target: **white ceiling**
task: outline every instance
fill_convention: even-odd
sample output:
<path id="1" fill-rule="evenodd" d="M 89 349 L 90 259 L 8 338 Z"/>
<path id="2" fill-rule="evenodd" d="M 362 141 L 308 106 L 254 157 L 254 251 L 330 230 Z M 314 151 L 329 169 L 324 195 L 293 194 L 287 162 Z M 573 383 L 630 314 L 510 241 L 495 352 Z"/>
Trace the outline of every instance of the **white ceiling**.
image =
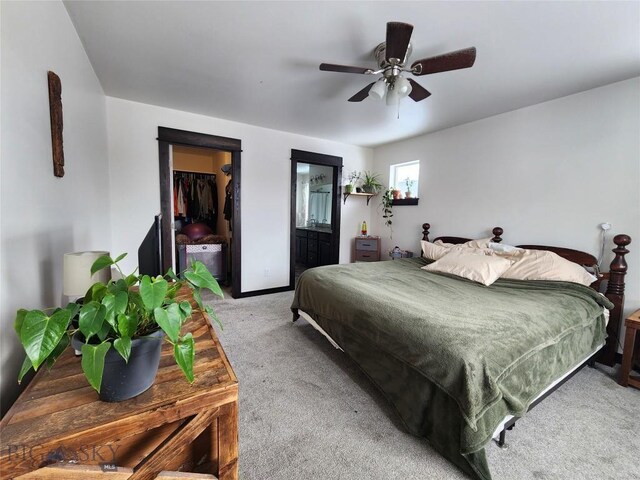
<path id="1" fill-rule="evenodd" d="M 202 2 L 115 2 L 65 1 L 66 6 L 106 94 L 112 96 L 260 126 L 364 146 L 374 146 L 457 125 L 640 75 L 640 2 L 523 2 L 515 1 L 433 2 L 274 2 L 270 1 Z M 376 67 L 371 52 L 385 37 L 386 21 L 401 21 L 414 24 L 412 60 L 472 46 L 477 48 L 477 60 L 473 68 L 414 78 L 433 94 L 421 103 L 403 99 L 397 120 L 397 110 L 368 98 L 361 103 L 347 103 L 347 99 L 374 79 L 370 76 L 318 71 L 321 62 L 370 67 Z"/>

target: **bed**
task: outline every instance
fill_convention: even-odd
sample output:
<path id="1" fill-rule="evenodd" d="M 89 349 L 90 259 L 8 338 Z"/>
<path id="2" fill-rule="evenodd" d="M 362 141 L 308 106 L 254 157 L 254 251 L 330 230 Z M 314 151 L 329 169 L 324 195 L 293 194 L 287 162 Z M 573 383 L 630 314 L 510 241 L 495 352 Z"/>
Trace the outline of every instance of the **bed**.
<path id="1" fill-rule="evenodd" d="M 409 432 L 428 439 L 437 451 L 475 479 L 491 480 L 484 447 L 496 434 L 504 442 L 504 431 L 565 379 L 594 358 L 606 363 L 615 358 L 617 331 L 622 313 L 628 235 L 617 235 L 614 240 L 617 246 L 609 271 L 590 287 L 568 282 L 499 279 L 489 287 L 451 275 L 427 272 L 420 268 L 430 262 L 421 257 L 382 262 L 326 266 L 308 270 L 300 276 L 292 305 L 294 321 L 300 314 L 322 332 L 332 343 L 350 356 L 380 389 L 396 411 Z M 551 250 L 568 260 L 585 265 L 595 265 L 596 259 L 587 253 L 556 247 L 528 245 L 531 250 Z M 438 237 L 442 242 L 460 244 L 471 240 L 462 237 Z M 603 278 L 609 281 L 604 296 L 597 291 Z M 503 230 L 496 226 L 492 242 L 500 242 Z M 423 224 L 423 239 L 428 240 L 430 224 Z M 611 310 L 610 322 L 605 321 L 604 308 Z"/>

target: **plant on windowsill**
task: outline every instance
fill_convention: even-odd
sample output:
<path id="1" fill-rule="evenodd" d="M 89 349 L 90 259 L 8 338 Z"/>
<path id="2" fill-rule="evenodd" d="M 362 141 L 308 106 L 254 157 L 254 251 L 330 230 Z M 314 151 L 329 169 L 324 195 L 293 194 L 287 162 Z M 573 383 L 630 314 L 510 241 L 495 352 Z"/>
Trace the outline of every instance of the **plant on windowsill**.
<path id="1" fill-rule="evenodd" d="M 413 180 L 409 177 L 408 177 L 403 181 L 406 185 L 406 189 L 405 196 L 406 199 L 412 198 L 412 195 L 411 190 L 414 184 L 415 184 L 415 180 Z"/>
<path id="2" fill-rule="evenodd" d="M 365 171 L 363 179 L 362 188 L 365 193 L 372 193 L 374 194 L 384 187 L 383 186 L 379 179 L 381 175 L 366 171 Z"/>
<path id="3" fill-rule="evenodd" d="M 393 234 L 392 225 L 394 192 L 394 188 L 389 188 L 383 192 L 381 203 L 382 207 L 382 215 L 385 222 L 385 226 L 389 227 L 390 233 L 390 238 L 392 238 L 392 232 Z"/>
<path id="4" fill-rule="evenodd" d="M 98 258 L 91 267 L 91 274 L 114 265 L 122 275 L 121 279 L 95 283 L 86 293 L 82 306 L 73 303 L 52 312 L 50 316 L 39 310 L 18 310 L 14 326 L 27 355 L 20 371 L 18 381 L 32 368 L 36 371 L 44 362 L 50 368 L 70 343 L 82 353 L 81 367 L 89 383 L 104 401 L 119 401 L 131 398 L 145 391 L 152 385 L 158 368 L 163 338 L 173 345 L 173 353 L 176 362 L 190 383 L 194 381 L 193 367 L 195 355 L 195 345 L 191 332 L 180 335 L 181 326 L 192 314 L 191 302 L 176 299 L 179 290 L 185 286 L 190 288 L 197 305 L 222 327 L 211 306 L 202 304 L 201 290 L 206 289 L 222 298 L 222 292 L 216 280 L 201 262 L 195 262 L 183 273 L 184 279 L 179 279 L 170 268 L 164 277 L 132 274 L 125 276 L 117 265 L 127 254 L 123 254 L 114 259 L 107 255 Z M 76 326 L 72 321 L 77 314 L 79 319 Z"/>

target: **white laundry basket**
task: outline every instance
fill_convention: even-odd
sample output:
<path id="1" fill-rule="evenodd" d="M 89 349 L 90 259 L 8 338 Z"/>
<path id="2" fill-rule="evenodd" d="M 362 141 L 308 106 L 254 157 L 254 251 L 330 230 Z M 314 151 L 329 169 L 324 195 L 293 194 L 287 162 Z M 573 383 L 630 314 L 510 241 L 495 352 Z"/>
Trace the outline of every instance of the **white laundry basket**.
<path id="1" fill-rule="evenodd" d="M 178 266 L 180 272 L 184 271 L 193 261 L 199 261 L 203 263 L 218 282 L 226 282 L 227 272 L 227 246 L 224 242 L 219 244 L 206 244 L 178 245 Z"/>

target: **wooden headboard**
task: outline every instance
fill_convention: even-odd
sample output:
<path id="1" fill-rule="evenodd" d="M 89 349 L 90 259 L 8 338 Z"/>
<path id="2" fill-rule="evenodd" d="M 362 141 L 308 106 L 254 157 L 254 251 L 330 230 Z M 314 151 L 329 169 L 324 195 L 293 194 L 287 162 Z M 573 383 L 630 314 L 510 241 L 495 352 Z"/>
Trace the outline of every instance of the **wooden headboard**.
<path id="1" fill-rule="evenodd" d="M 445 243 L 460 244 L 473 240 L 468 238 L 453 236 L 441 236 L 434 239 L 435 242 L 439 240 Z M 492 233 L 494 236 L 490 241 L 498 243 L 502 241 L 501 235 L 503 234 L 503 229 L 500 227 L 495 227 L 492 229 Z M 423 240 L 429 241 L 428 234 L 429 236 L 429 230 L 431 227 L 429 223 L 425 223 L 422 225 L 423 231 Z"/>
<path id="2" fill-rule="evenodd" d="M 602 272 L 598 280 L 590 286 L 598 291 L 602 282 L 607 281 L 605 295 L 614 305 L 610 312 L 610 318 L 607 328 L 608 337 L 605 345 L 600 352 L 597 361 L 610 366 L 615 365 L 620 326 L 623 316 L 625 278 L 628 268 L 625 257 L 630 251 L 626 248 L 631 242 L 631 237 L 625 234 L 619 234 L 612 239 L 617 247 L 612 250 L 615 256 L 609 267 L 609 272 Z M 588 253 L 568 248 L 542 245 L 517 245 L 520 248 L 551 251 L 568 260 L 584 266 L 594 267 L 598 263 L 596 258 Z M 440 236 L 433 241 L 440 240 L 446 243 L 460 244 L 471 240 L 467 238 L 451 236 Z M 498 242 L 502 241 L 503 228 L 495 227 L 492 231 L 493 235 L 492 242 Z M 429 241 L 428 235 L 431 227 L 429 223 L 422 224 L 423 232 L 423 240 Z"/>

